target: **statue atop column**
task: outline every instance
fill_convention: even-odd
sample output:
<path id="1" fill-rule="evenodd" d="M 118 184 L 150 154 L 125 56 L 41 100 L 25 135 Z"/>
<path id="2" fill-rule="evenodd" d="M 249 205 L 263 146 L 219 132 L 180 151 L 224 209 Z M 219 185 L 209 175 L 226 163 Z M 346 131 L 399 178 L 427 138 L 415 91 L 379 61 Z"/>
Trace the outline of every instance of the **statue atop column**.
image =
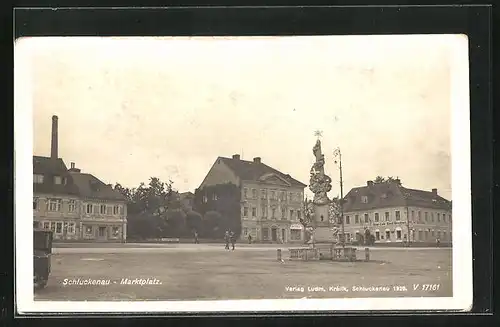
<path id="1" fill-rule="evenodd" d="M 318 138 L 314 147 L 313 148 L 313 153 L 316 159 L 310 171 L 310 183 L 309 188 L 314 194 L 313 203 L 317 205 L 324 205 L 330 203 L 327 194 L 332 188 L 331 184 L 332 180 L 329 176 L 325 174 L 324 167 L 325 162 L 324 155 L 321 148 L 321 142 L 318 136 L 321 136 L 321 132 L 317 131 L 316 134 Z"/>

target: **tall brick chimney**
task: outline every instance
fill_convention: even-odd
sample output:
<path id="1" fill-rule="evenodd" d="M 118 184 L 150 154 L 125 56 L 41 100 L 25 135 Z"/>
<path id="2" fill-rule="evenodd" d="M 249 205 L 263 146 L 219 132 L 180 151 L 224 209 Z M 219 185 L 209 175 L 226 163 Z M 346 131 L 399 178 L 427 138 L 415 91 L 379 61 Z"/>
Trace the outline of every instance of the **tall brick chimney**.
<path id="1" fill-rule="evenodd" d="M 52 115 L 52 128 L 51 147 L 51 158 L 53 159 L 57 159 L 58 157 L 58 118 L 55 114 L 53 117 Z"/>
<path id="2" fill-rule="evenodd" d="M 261 157 L 255 157 L 254 159 L 253 157 L 253 162 L 256 163 L 261 163 Z"/>
<path id="3" fill-rule="evenodd" d="M 233 159 L 240 160 L 240 155 L 238 154 L 234 154 L 232 157 Z"/>
<path id="4" fill-rule="evenodd" d="M 435 195 L 439 194 L 436 192 L 438 191 L 437 188 L 434 188 L 431 190 L 434 195 Z"/>

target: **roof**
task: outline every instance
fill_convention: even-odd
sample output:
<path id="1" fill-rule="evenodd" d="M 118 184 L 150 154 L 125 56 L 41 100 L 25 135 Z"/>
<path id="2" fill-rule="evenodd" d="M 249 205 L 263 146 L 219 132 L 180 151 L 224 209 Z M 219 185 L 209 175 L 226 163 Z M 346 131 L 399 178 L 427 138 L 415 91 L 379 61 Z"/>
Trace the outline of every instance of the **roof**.
<path id="1" fill-rule="evenodd" d="M 451 206 L 451 201 L 447 200 L 433 192 L 407 188 L 398 183 L 392 182 L 376 183 L 369 186 L 357 187 L 350 190 L 344 198 L 346 200 L 344 207 L 344 212 L 367 210 L 389 207 L 407 206 L 411 206 L 445 210 L 449 210 Z M 367 196 L 367 204 L 361 201 L 362 196 Z"/>
<path id="2" fill-rule="evenodd" d="M 307 186 L 307 185 L 293 178 L 289 175 L 281 172 L 261 162 L 247 161 L 239 159 L 230 158 L 222 157 L 217 158 L 221 160 L 241 179 L 244 180 L 249 180 L 256 181 L 262 176 L 269 173 L 275 174 L 289 182 L 292 186 L 299 187 L 303 188 Z"/>
<path id="3" fill-rule="evenodd" d="M 75 184 L 78 188 L 80 195 L 87 198 L 106 200 L 111 200 L 126 201 L 125 197 L 119 192 L 113 189 L 112 186 L 106 184 L 91 174 L 85 173 L 74 172 L 70 172 Z"/>
<path id="4" fill-rule="evenodd" d="M 39 174 L 44 175 L 44 182 L 39 184 L 37 183 L 33 183 L 33 192 L 36 193 L 60 194 L 71 195 L 78 195 L 78 190 L 74 183 L 72 178 L 66 166 L 61 158 L 54 159 L 50 157 L 37 156 L 33 156 L 33 174 Z M 54 184 L 52 177 L 59 176 L 66 178 L 66 183 L 60 184 Z"/>

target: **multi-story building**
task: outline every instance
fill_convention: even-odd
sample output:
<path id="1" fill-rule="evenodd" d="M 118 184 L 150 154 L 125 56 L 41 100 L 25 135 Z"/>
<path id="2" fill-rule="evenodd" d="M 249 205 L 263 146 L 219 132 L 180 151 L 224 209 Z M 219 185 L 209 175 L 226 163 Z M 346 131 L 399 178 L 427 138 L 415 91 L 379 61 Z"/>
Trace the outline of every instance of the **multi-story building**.
<path id="1" fill-rule="evenodd" d="M 83 240 L 126 241 L 127 214 L 126 201 L 121 194 L 95 177 L 89 174 L 84 174 L 71 163 L 71 168 L 68 170 L 63 160 L 58 157 L 58 117 L 52 116 L 52 130 L 51 157 L 33 156 L 33 205 L 34 225 L 54 231 L 54 240 Z"/>
<path id="2" fill-rule="evenodd" d="M 292 177 L 262 163 L 261 158 L 257 157 L 250 161 L 243 160 L 236 154 L 232 158 L 218 157 L 196 192 L 203 192 L 204 187 L 226 184 L 235 184 L 240 192 L 239 201 L 241 225 L 242 230 L 240 236 L 241 240 L 246 240 L 250 234 L 254 241 L 287 242 L 302 242 L 304 237 L 303 227 L 300 223 L 304 194 L 305 185 Z"/>
<path id="3" fill-rule="evenodd" d="M 34 221 L 40 227 L 53 230 L 54 239 L 79 239 L 80 232 L 79 225 L 80 216 L 79 199 L 79 192 L 62 159 L 49 157 L 33 156 L 33 207 Z"/>
<path id="4" fill-rule="evenodd" d="M 376 243 L 391 242 L 417 242 L 434 243 L 438 240 L 442 243 L 452 243 L 452 211 L 451 202 L 438 195 L 437 189 L 427 191 L 407 188 L 402 186 L 399 178 L 393 181 L 380 183 L 368 181 L 366 186 L 353 188 L 344 198 L 344 227 L 347 239 L 356 240 L 364 238 L 367 229 L 374 236 Z"/>
<path id="5" fill-rule="evenodd" d="M 79 227 L 81 239 L 86 240 L 111 241 L 122 241 L 126 240 L 127 226 L 127 209 L 126 202 L 122 195 L 113 189 L 111 185 L 104 183 L 91 174 L 83 173 L 71 162 L 70 174 L 79 191 L 80 216 Z"/>

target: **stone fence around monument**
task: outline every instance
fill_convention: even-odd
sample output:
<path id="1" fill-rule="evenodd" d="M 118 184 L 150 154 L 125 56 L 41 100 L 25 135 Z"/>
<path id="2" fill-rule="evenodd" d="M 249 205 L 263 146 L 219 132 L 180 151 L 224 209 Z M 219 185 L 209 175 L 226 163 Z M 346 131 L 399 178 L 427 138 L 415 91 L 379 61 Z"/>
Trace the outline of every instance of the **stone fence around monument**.
<path id="1" fill-rule="evenodd" d="M 356 248 L 352 247 L 337 247 L 333 244 L 324 243 L 326 244 L 317 244 L 313 247 L 307 248 L 289 248 L 290 260 L 300 260 L 304 261 L 319 260 L 350 261 L 356 261 L 357 259 Z"/>
<path id="2" fill-rule="evenodd" d="M 319 254 L 316 248 L 291 248 L 289 249 L 290 255 L 290 260 L 302 260 L 306 261 L 311 260 L 315 260 L 319 259 Z"/>

